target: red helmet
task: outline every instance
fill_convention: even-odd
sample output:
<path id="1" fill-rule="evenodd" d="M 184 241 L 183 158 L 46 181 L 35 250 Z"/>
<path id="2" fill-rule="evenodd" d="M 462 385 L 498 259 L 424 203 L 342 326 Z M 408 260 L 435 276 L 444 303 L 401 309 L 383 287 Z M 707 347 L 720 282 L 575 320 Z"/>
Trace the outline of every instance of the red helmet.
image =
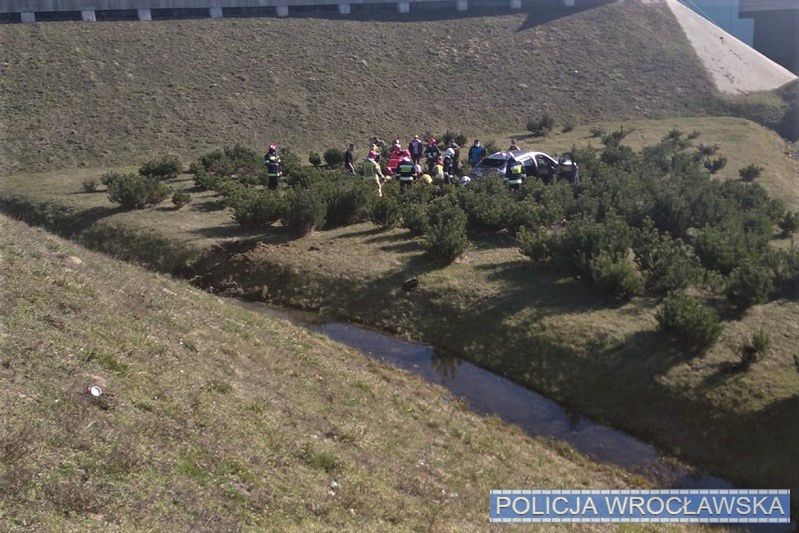
<path id="1" fill-rule="evenodd" d="M 278 148 L 277 147 L 275 143 L 271 144 L 270 143 L 269 150 L 274 151 Z"/>
<path id="2" fill-rule="evenodd" d="M 432 136 L 429 140 L 429 144 L 434 145 L 438 144 L 437 143 L 436 139 L 433 137 Z"/>

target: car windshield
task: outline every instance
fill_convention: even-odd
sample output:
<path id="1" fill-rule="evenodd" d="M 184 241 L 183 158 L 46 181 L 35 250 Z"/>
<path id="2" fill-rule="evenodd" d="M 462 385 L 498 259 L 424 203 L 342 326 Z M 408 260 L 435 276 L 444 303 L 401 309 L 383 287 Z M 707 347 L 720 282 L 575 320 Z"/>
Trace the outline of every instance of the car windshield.
<path id="1" fill-rule="evenodd" d="M 484 167 L 497 168 L 501 167 L 505 163 L 506 159 L 490 158 L 484 158 L 479 164 L 479 166 Z"/>

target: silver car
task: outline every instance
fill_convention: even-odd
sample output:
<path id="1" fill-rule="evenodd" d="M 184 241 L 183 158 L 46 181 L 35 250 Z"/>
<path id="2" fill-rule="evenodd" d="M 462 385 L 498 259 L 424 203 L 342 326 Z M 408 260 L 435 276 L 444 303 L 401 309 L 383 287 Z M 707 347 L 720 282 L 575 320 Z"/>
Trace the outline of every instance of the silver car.
<path id="1" fill-rule="evenodd" d="M 574 185 L 579 185 L 579 168 L 568 153 L 556 160 L 544 152 L 516 150 L 518 151 L 507 151 L 494 153 L 482 159 L 478 165 L 471 170 L 471 177 L 479 179 L 493 175 L 504 178 L 507 174 L 508 161 L 513 159 L 522 163 L 526 178 L 536 178 L 548 183 L 564 179 Z"/>

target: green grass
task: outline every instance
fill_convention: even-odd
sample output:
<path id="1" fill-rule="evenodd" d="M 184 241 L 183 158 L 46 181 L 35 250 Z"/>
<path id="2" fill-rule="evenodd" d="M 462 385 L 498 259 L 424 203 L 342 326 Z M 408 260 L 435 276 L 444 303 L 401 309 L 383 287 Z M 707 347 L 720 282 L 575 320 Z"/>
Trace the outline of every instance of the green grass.
<path id="1" fill-rule="evenodd" d="M 12 173 L 137 162 L 164 150 L 190 156 L 227 142 L 263 147 L 274 141 L 303 153 L 356 142 L 363 149 L 368 138 L 458 129 L 468 133 L 512 131 L 524 127 L 529 114 L 547 110 L 555 114 L 578 113 L 581 120 L 654 117 L 706 113 L 716 106 L 716 90 L 666 5 L 633 0 L 582 11 L 543 23 L 549 14 L 536 9 L 488 16 L 475 9 L 466 16 L 436 21 L 425 15 L 398 18 L 397 14 L 381 13 L 373 20 L 341 20 L 320 18 L 189 20 L 123 22 L 5 25 L 2 32 L 3 70 L 0 85 L 3 126 L 0 130 L 0 169 Z M 419 58 L 408 70 L 398 71 L 408 57 Z M 513 57 L 512 71 L 503 63 Z"/>
<path id="2" fill-rule="evenodd" d="M 495 487 L 616 488 L 645 486 L 643 481 L 613 468 L 592 463 L 561 444 L 527 438 L 518 430 L 470 413 L 443 390 L 282 320 L 247 310 L 176 281 L 124 264 L 0 215 L 0 396 L 3 408 L 0 429 L 0 527 L 5 531 L 115 529 L 129 530 L 346 529 L 478 529 L 486 526 L 488 490 Z M 95 402 L 84 391 L 89 384 L 101 385 L 105 394 Z"/>

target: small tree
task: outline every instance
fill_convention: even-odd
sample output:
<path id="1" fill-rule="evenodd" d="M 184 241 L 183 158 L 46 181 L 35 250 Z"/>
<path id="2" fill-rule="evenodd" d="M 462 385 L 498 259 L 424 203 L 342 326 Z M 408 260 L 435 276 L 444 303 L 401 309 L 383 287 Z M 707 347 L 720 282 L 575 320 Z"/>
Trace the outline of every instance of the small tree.
<path id="1" fill-rule="evenodd" d="M 782 236 L 787 238 L 792 236 L 799 228 L 799 213 L 795 212 L 786 212 L 780 220 L 779 219 L 778 225 L 782 232 Z"/>
<path id="2" fill-rule="evenodd" d="M 372 210 L 371 217 L 372 222 L 384 229 L 389 229 L 395 227 L 400 223 L 401 217 L 401 207 L 395 196 L 384 195 L 377 200 L 374 205 Z"/>
<path id="3" fill-rule="evenodd" d="M 92 176 L 92 177 L 85 178 L 82 182 L 82 188 L 84 192 L 89 193 L 98 191 L 99 181 L 97 177 Z"/>
<path id="4" fill-rule="evenodd" d="M 527 128 L 534 136 L 545 136 L 555 128 L 555 120 L 553 116 L 547 112 L 545 112 L 540 116 L 529 119 L 527 123 Z"/>
<path id="5" fill-rule="evenodd" d="M 742 181 L 751 182 L 758 178 L 762 174 L 763 168 L 753 163 L 743 168 L 739 169 L 739 175 Z"/>
<path id="6" fill-rule="evenodd" d="M 753 364 L 762 360 L 770 349 L 771 343 L 771 339 L 768 333 L 762 329 L 758 329 L 752 336 L 750 341 L 741 346 L 741 364 L 742 368 L 746 369 L 750 368 Z"/>
<path id="7" fill-rule="evenodd" d="M 191 197 L 189 193 L 184 191 L 178 191 L 173 194 L 172 198 L 172 202 L 178 209 L 186 205 L 191 202 Z"/>
<path id="8" fill-rule="evenodd" d="M 310 152 L 308 157 L 309 163 L 315 167 L 317 167 L 322 164 L 322 159 L 318 153 L 314 151 Z"/>
<path id="9" fill-rule="evenodd" d="M 427 207 L 423 204 L 415 202 L 404 202 L 401 207 L 401 213 L 402 227 L 408 229 L 412 235 L 417 236 L 423 235 L 427 231 L 428 223 L 428 218 Z"/>
<path id="10" fill-rule="evenodd" d="M 774 287 L 774 275 L 770 270 L 752 260 L 744 260 L 742 264 L 731 272 L 726 290 L 727 299 L 740 309 L 745 309 L 753 305 L 767 302 Z"/>
<path id="11" fill-rule="evenodd" d="M 601 253 L 590 261 L 589 269 L 592 281 L 603 294 L 622 300 L 627 300 L 641 293 L 643 289 L 643 280 L 641 274 L 632 262 L 622 258 L 616 258 L 606 253 Z"/>
<path id="12" fill-rule="evenodd" d="M 428 253 L 434 258 L 450 263 L 465 251 L 469 243 L 466 233 L 467 217 L 462 210 L 447 199 L 443 198 L 432 203 L 428 209 L 429 221 L 425 235 L 425 243 Z"/>
<path id="13" fill-rule="evenodd" d="M 172 179 L 178 176 L 183 170 L 183 165 L 176 156 L 167 155 L 145 162 L 139 169 L 139 174 L 146 177 L 159 180 Z"/>
<path id="14" fill-rule="evenodd" d="M 697 148 L 697 152 L 703 157 L 708 157 L 714 155 L 718 150 L 720 148 L 718 144 L 708 145 L 701 143 Z"/>
<path id="15" fill-rule="evenodd" d="M 722 328 L 717 313 L 698 300 L 682 293 L 674 293 L 664 298 L 662 306 L 657 315 L 658 324 L 662 330 L 672 333 L 686 345 L 701 348 L 711 345 L 718 337 Z"/>
<path id="16" fill-rule="evenodd" d="M 293 232 L 300 236 L 306 235 L 316 229 L 321 228 L 324 224 L 327 211 L 327 205 L 323 197 L 315 190 L 308 188 L 298 188 L 289 191 L 286 195 L 286 201 L 285 212 L 283 215 L 283 223 Z"/>
<path id="17" fill-rule="evenodd" d="M 576 119 L 572 116 L 567 116 L 563 122 L 562 129 L 562 133 L 567 133 L 573 130 L 576 126 Z"/>
<path id="18" fill-rule="evenodd" d="M 233 209 L 233 217 L 241 225 L 249 229 L 262 229 L 270 226 L 284 215 L 284 203 L 280 194 L 272 191 L 260 191 L 249 188 L 242 188 L 231 194 L 228 203 Z"/>
<path id="19" fill-rule="evenodd" d="M 705 168 L 711 173 L 709 174 L 714 174 L 725 167 L 727 162 L 727 157 L 719 157 L 714 159 L 705 161 L 704 164 Z"/>
<path id="20" fill-rule="evenodd" d="M 335 148 L 331 148 L 326 150 L 323 156 L 325 161 L 329 167 L 336 167 L 342 165 L 344 161 L 344 153 L 341 149 Z"/>
<path id="21" fill-rule="evenodd" d="M 108 187 L 109 200 L 115 203 L 119 203 L 123 209 L 140 209 L 150 205 L 154 205 L 164 201 L 171 191 L 170 188 L 156 180 L 134 174 L 127 174 L 119 176 L 110 183 Z"/>
<path id="22" fill-rule="evenodd" d="M 589 129 L 589 130 L 591 137 L 596 138 L 601 138 L 603 137 L 607 134 L 607 130 L 601 127 L 595 126 Z"/>

